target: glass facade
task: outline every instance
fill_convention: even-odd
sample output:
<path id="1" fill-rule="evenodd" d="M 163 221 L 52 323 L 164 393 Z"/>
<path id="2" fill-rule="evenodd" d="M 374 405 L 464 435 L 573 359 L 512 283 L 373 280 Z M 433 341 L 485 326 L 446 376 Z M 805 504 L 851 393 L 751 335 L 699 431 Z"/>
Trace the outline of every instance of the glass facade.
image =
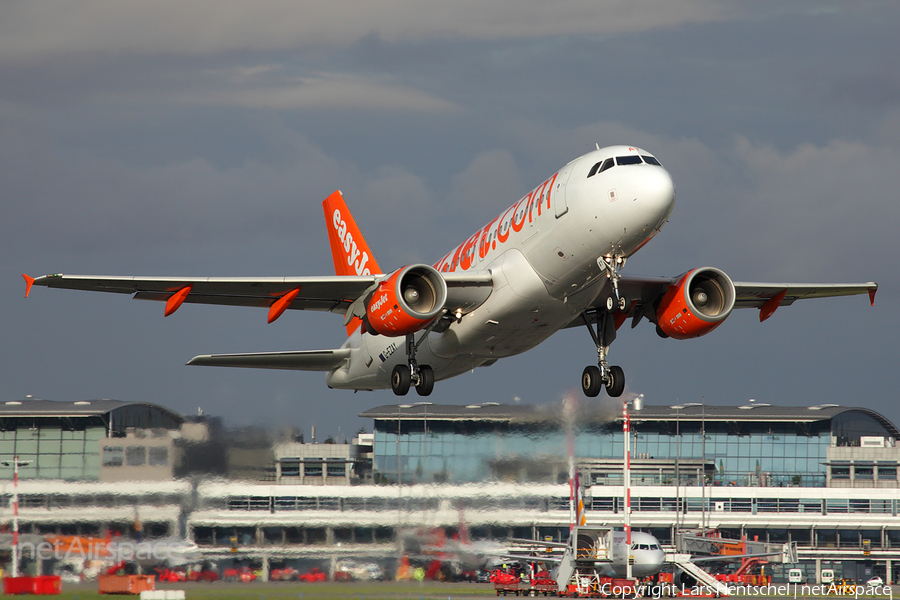
<path id="1" fill-rule="evenodd" d="M 633 483 L 659 484 L 673 483 L 673 465 L 680 460 L 679 477 L 695 477 L 703 467 L 709 484 L 733 486 L 754 485 L 819 487 L 826 484 L 826 451 L 833 444 L 858 444 L 860 436 L 888 436 L 892 434 L 881 422 L 862 412 L 847 409 L 836 416 L 803 423 L 755 419 L 749 414 L 742 420 L 705 419 L 699 415 L 675 415 L 674 419 L 641 420 L 638 414 L 633 415 L 630 446 L 635 470 L 643 463 L 659 465 L 656 473 L 649 471 Z M 375 419 L 374 464 L 377 482 L 390 483 L 402 479 L 404 483 L 427 482 L 468 483 L 488 480 L 557 483 L 567 480 L 568 438 L 564 428 L 553 422 L 518 424 L 514 419 L 490 421 L 433 418 L 416 420 Z M 592 483 L 621 483 L 620 475 L 609 466 L 623 457 L 623 434 L 620 421 L 578 428 L 573 435 L 574 456 L 581 472 L 592 461 L 606 461 L 607 473 L 598 473 Z M 871 476 L 875 464 L 856 469 L 860 477 Z M 897 477 L 895 467 L 884 466 L 884 475 Z"/>
<path id="2" fill-rule="evenodd" d="M 129 404 L 106 400 L 74 403 L 37 400 L 24 400 L 0 404 L 0 458 L 19 456 L 19 479 L 49 479 L 98 481 L 103 467 L 148 465 L 148 454 L 144 445 L 125 444 L 124 439 L 130 429 L 178 429 L 183 421 L 181 417 L 161 407 L 144 404 Z M 156 466 L 168 464 L 168 449 L 160 448 L 150 450 L 149 464 Z M 12 477 L 12 467 L 0 467 L 0 477 Z M 99 408 L 78 413 L 82 406 L 105 406 L 109 409 Z M 28 412 L 33 405 L 33 412 Z"/>

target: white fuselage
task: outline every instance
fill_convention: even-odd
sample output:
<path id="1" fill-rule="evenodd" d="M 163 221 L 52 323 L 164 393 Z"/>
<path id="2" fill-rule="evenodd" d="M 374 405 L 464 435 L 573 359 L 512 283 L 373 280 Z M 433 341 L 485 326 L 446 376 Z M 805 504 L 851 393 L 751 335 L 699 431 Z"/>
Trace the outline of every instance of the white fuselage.
<path id="1" fill-rule="evenodd" d="M 665 560 L 665 553 L 656 537 L 647 533 L 633 531 L 631 537 L 630 554 L 633 558 L 632 567 L 632 577 L 641 578 L 654 575 L 659 572 Z M 622 531 L 613 531 L 612 561 L 607 570 L 607 576 L 625 577 L 627 573 L 627 559 L 629 555 L 629 547 L 626 541 L 626 533 Z"/>
<path id="2" fill-rule="evenodd" d="M 604 257 L 628 259 L 664 226 L 674 206 L 675 188 L 669 173 L 646 152 L 636 147 L 616 146 L 599 149 L 572 161 L 433 265 L 440 272 L 490 271 L 494 285 L 488 300 L 440 333 L 431 332 L 416 351 L 418 363 L 432 366 L 437 380 L 449 378 L 487 363 L 529 350 L 569 323 L 588 307 L 609 283 L 605 267 L 600 266 Z M 406 361 L 404 339 L 361 333 L 358 328 L 343 345 L 351 349 L 351 360 L 326 376 L 329 387 L 348 389 L 381 389 L 390 387 L 391 368 Z M 597 164 L 610 158 L 648 156 L 636 164 L 620 164 L 588 176 Z"/>

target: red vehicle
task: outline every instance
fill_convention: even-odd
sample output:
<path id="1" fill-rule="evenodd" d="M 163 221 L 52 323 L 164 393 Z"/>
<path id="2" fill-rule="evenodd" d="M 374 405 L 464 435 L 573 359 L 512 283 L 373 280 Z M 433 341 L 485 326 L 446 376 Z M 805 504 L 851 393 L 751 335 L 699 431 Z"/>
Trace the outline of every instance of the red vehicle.
<path id="1" fill-rule="evenodd" d="M 322 582 L 327 581 L 327 574 L 322 571 L 320 568 L 314 567 L 307 572 L 299 576 L 299 580 L 312 583 L 315 582 Z"/>
<path id="2" fill-rule="evenodd" d="M 256 580 L 257 576 L 246 565 L 238 569 L 232 568 L 225 569 L 223 576 L 223 580 L 228 581 L 239 581 L 243 583 L 248 583 Z"/>
<path id="3" fill-rule="evenodd" d="M 157 568 L 158 578 L 159 582 L 169 582 L 174 583 L 187 581 L 187 577 L 184 571 L 178 570 L 171 570 L 167 568 Z"/>
<path id="4" fill-rule="evenodd" d="M 298 581 L 300 575 L 298 571 L 290 567 L 285 567 L 280 569 L 273 569 L 270 574 L 270 581 Z"/>
<path id="5" fill-rule="evenodd" d="M 209 569 L 203 569 L 196 571 L 191 571 L 187 578 L 188 581 L 214 582 L 219 580 L 219 576 L 216 571 Z M 177 581 L 185 581 L 183 578 Z"/>

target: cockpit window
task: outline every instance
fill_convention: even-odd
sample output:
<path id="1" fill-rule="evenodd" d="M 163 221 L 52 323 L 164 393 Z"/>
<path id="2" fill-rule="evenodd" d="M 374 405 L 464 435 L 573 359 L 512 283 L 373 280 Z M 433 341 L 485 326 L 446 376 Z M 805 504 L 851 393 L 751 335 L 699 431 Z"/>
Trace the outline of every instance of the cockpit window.
<path id="1" fill-rule="evenodd" d="M 662 166 L 660 162 L 654 157 L 650 156 L 642 155 L 642 157 L 645 163 L 658 166 Z"/>
<path id="2" fill-rule="evenodd" d="M 616 163 L 619 165 L 634 165 L 642 163 L 641 157 L 636 155 L 626 156 L 616 157 Z"/>
<path id="3" fill-rule="evenodd" d="M 590 170 L 587 176 L 589 178 L 610 168 L 615 166 L 615 162 L 613 158 L 609 158 L 601 162 L 596 163 Z"/>

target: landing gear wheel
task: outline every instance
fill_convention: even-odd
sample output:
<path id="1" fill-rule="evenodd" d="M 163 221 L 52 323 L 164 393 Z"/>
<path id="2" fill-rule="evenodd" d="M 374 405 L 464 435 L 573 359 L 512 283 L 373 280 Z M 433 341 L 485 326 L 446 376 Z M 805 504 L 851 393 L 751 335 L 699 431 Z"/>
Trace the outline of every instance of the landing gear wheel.
<path id="1" fill-rule="evenodd" d="M 406 395 L 409 391 L 411 380 L 411 375 L 409 367 L 404 364 L 398 364 L 393 368 L 391 376 L 391 387 L 395 395 L 402 396 Z"/>
<path id="2" fill-rule="evenodd" d="M 582 387 L 584 394 L 588 397 L 597 397 L 602 387 L 602 381 L 600 369 L 596 366 L 586 366 L 582 375 Z"/>
<path id="3" fill-rule="evenodd" d="M 417 393 L 421 396 L 427 396 L 431 394 L 434 388 L 435 378 L 433 370 L 429 365 L 419 365 L 419 383 L 415 386 Z"/>
<path id="4" fill-rule="evenodd" d="M 625 385 L 625 378 L 623 369 L 618 366 L 613 366 L 609 368 L 606 385 L 607 393 L 610 397 L 620 397 L 624 391 Z"/>
<path id="5" fill-rule="evenodd" d="M 627 298 L 626 299 L 624 296 L 619 298 L 618 303 L 618 308 L 621 313 L 627 314 L 630 308 L 630 304 Z"/>

